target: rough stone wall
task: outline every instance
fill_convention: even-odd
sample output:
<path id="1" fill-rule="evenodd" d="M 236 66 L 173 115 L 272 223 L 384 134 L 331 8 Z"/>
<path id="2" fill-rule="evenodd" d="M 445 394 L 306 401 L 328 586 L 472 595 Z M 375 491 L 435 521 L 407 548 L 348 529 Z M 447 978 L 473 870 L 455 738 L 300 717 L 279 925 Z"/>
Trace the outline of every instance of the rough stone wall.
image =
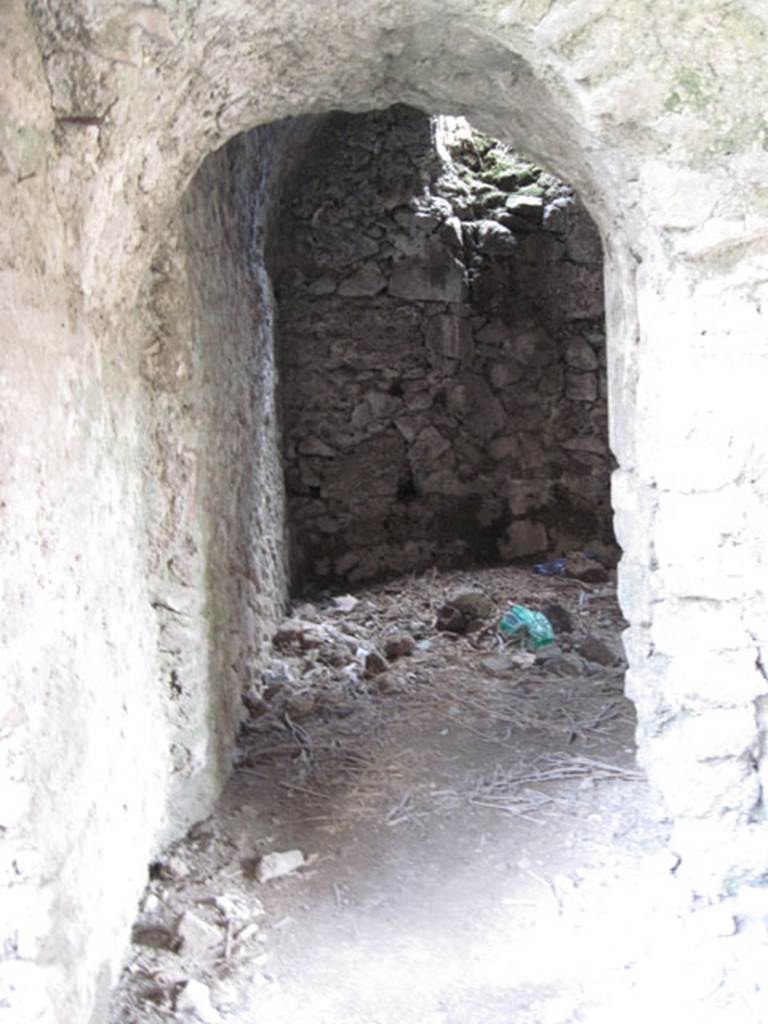
<path id="1" fill-rule="evenodd" d="M 0 936 L 0 1019 L 20 1022 L 73 1020 L 102 1019 L 149 863 L 161 846 L 206 814 L 227 775 L 242 708 L 240 694 L 253 675 L 286 598 L 282 471 L 278 443 L 273 352 L 273 300 L 265 255 L 283 171 L 300 152 L 306 127 L 300 120 L 250 133 L 209 157 L 195 177 L 152 257 L 135 304 L 123 322 L 81 312 L 81 297 L 64 282 L 55 290 L 56 219 L 32 241 L 46 276 L 27 270 L 24 290 L 7 308 L 9 323 L 5 394 L 6 438 L 21 432 L 4 478 L 5 530 L 6 601 L 17 646 L 10 650 L 0 708 L 4 744 L 0 831 L 3 891 Z M 13 529 L 35 535 L 36 562 Z"/>
<path id="2" fill-rule="evenodd" d="M 258 675 L 259 663 L 286 595 L 282 466 L 280 461 L 273 337 L 274 303 L 265 255 L 284 170 L 289 168 L 309 127 L 301 120 L 260 129 L 236 138 L 205 161 L 187 191 L 145 278 L 138 306 L 144 331 L 141 365 L 148 427 L 143 471 L 147 512 L 149 599 L 158 621 L 158 688 L 169 733 L 170 769 L 166 837 L 176 836 L 207 810 L 229 769 L 243 691 Z"/>
<path id="3" fill-rule="evenodd" d="M 394 572 L 477 561 L 491 562 L 563 550 L 611 532 L 601 249 L 597 231 L 569 188 L 453 119 L 434 119 L 408 107 L 357 115 L 335 114 L 317 134 L 284 197 L 280 227 L 279 334 L 293 579 L 296 586 L 359 580 Z"/>
<path id="4" fill-rule="evenodd" d="M 204 0 L 149 6 L 126 0 L 42 4 L 8 0 L 0 8 L 0 209 L 7 228 L 0 241 L 2 530 L 4 609 L 0 701 L 2 757 L 3 1013 L 9 1021 L 99 1023 L 98 992 L 108 986 L 145 873 L 145 861 L 164 819 L 169 772 L 157 686 L 157 617 L 149 601 L 144 474 L 148 420 L 139 370 L 136 295 L 179 201 L 201 161 L 238 132 L 296 114 L 385 108 L 398 101 L 435 113 L 452 111 L 536 159 L 578 189 L 604 239 L 610 439 L 619 467 L 611 488 L 621 546 L 620 597 L 628 621 L 629 691 L 638 706 L 641 757 L 675 815 L 679 874 L 711 899 L 736 889 L 758 901 L 766 871 L 766 552 L 768 548 L 768 455 L 764 422 L 766 307 L 768 303 L 768 148 L 765 110 L 768 15 L 760 0 L 672 0 L 668 3 L 518 0 L 360 0 L 351 6 L 294 0 L 255 6 L 242 0 Z"/>

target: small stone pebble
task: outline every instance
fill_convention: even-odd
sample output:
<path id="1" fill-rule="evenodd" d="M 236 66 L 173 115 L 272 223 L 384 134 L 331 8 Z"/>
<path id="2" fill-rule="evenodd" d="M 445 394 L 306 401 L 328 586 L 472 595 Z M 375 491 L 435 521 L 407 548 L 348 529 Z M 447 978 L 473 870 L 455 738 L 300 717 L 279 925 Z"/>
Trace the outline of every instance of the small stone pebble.
<path id="1" fill-rule="evenodd" d="M 557 603 L 551 603 L 543 606 L 543 612 L 549 620 L 556 634 L 570 633 L 573 629 L 573 622 L 571 614 L 561 605 Z"/>
<path id="2" fill-rule="evenodd" d="M 610 645 L 599 637 L 589 634 L 577 649 L 580 654 L 589 661 L 607 667 L 611 667 L 618 664 L 622 660 L 622 656 L 616 646 Z"/>
<path id="3" fill-rule="evenodd" d="M 374 677 L 386 671 L 388 666 L 386 659 L 377 651 L 374 650 L 367 653 L 365 659 L 365 674 L 369 677 Z"/>
<path id="4" fill-rule="evenodd" d="M 162 864 L 160 872 L 163 878 L 180 880 L 188 877 L 190 873 L 190 869 L 184 860 L 179 856 L 175 854 L 171 856 Z"/>
<path id="5" fill-rule="evenodd" d="M 259 882 L 263 883 L 289 875 L 307 863 L 301 850 L 294 849 L 281 852 L 273 852 L 262 857 L 257 868 L 257 878 Z"/>
<path id="6" fill-rule="evenodd" d="M 462 634 L 466 632 L 469 624 L 467 618 L 462 611 L 450 604 L 446 604 L 440 608 L 437 614 L 436 629 L 440 631 Z"/>
<path id="7" fill-rule="evenodd" d="M 209 988 L 204 984 L 194 979 L 189 979 L 179 991 L 176 997 L 175 1004 L 176 1011 L 206 1024 L 220 1024 L 222 1018 L 211 1002 L 211 994 Z"/>
<path id="8" fill-rule="evenodd" d="M 463 589 L 455 592 L 448 598 L 447 604 L 457 609 L 469 619 L 481 619 L 490 615 L 494 610 L 494 602 L 480 589 Z"/>
<path id="9" fill-rule="evenodd" d="M 207 954 L 222 942 L 222 934 L 220 929 L 202 918 L 189 911 L 185 911 L 181 916 L 176 927 L 176 932 L 181 944 L 181 949 L 185 955 L 200 956 Z"/>
<path id="10" fill-rule="evenodd" d="M 389 660 L 394 660 L 400 657 L 412 655 L 416 645 L 413 637 L 407 634 L 398 634 L 386 639 L 384 645 L 384 653 Z"/>

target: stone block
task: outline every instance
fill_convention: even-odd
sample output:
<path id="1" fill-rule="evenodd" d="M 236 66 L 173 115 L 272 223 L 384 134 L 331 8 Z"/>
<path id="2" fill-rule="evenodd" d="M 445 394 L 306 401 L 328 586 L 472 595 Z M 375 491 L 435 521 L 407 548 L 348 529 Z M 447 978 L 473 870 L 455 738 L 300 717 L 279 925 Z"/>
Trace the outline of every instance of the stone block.
<path id="1" fill-rule="evenodd" d="M 568 343 L 565 350 L 565 361 L 568 366 L 581 371 L 588 371 L 597 369 L 599 365 L 599 360 L 595 351 L 589 343 L 581 338 L 573 338 Z"/>
<path id="2" fill-rule="evenodd" d="M 768 684 L 756 664 L 757 656 L 754 648 L 745 647 L 739 650 L 717 652 L 714 656 L 711 650 L 693 648 L 669 659 L 666 665 L 664 679 L 665 697 L 671 706 L 683 709 L 709 709 L 757 706 L 757 702 L 768 693 Z"/>
<path id="3" fill-rule="evenodd" d="M 474 438 L 482 440 L 490 438 L 506 425 L 506 416 L 503 408 L 481 376 L 466 374 L 448 393 L 446 404 L 448 411 L 458 419 L 460 426 L 466 429 Z"/>
<path id="4" fill-rule="evenodd" d="M 602 261 L 602 246 L 599 234 L 593 222 L 584 214 L 583 209 L 577 208 L 579 215 L 571 217 L 569 221 L 566 239 L 566 248 L 568 259 L 576 263 L 584 263 L 599 266 Z"/>
<path id="5" fill-rule="evenodd" d="M 754 721 L 749 722 L 748 712 L 718 711 L 678 721 L 668 728 L 644 750 L 643 762 L 651 780 L 663 790 L 667 806 L 674 815 L 696 817 L 715 816 L 727 808 L 746 819 L 758 803 L 760 792 L 759 779 L 753 767 L 751 751 L 758 741 L 754 731 Z"/>
<path id="6" fill-rule="evenodd" d="M 654 541 L 661 579 L 667 592 L 682 597 L 709 597 L 719 601 L 762 590 L 764 570 L 762 564 L 763 541 L 755 527 L 765 515 L 763 507 L 751 487 L 729 487 L 711 494 L 678 494 L 660 491 L 654 530 Z"/>
<path id="7" fill-rule="evenodd" d="M 422 430 L 408 451 L 408 460 L 410 464 L 413 476 L 421 488 L 429 487 L 432 491 L 441 489 L 437 479 L 437 474 L 448 469 L 453 466 L 453 455 L 450 443 L 434 426 L 428 426 Z"/>
<path id="8" fill-rule="evenodd" d="M 555 397 L 561 394 L 564 386 L 565 376 L 563 366 L 559 363 L 553 363 L 545 368 L 540 378 L 538 387 L 540 392 L 547 397 Z"/>
<path id="9" fill-rule="evenodd" d="M 511 335 L 511 328 L 500 319 L 495 319 L 475 330 L 475 336 L 476 340 L 486 346 L 502 349 L 505 344 Z"/>
<path id="10" fill-rule="evenodd" d="M 310 435 L 299 442 L 298 450 L 302 455 L 326 458 L 331 458 L 335 457 L 337 453 L 331 446 L 315 435 Z"/>
<path id="11" fill-rule="evenodd" d="M 558 356 L 557 344 L 541 326 L 531 325 L 519 330 L 515 330 L 507 347 L 507 351 L 517 362 L 530 367 L 543 367 L 553 362 Z"/>
<path id="12" fill-rule="evenodd" d="M 598 397 L 597 379 L 594 373 L 569 372 L 566 377 L 566 386 L 565 397 L 570 400 L 577 401 L 594 402 Z"/>
<path id="13" fill-rule="evenodd" d="M 488 445 L 488 452 L 491 458 L 495 461 L 501 461 L 519 456 L 520 450 L 520 444 L 517 436 L 513 435 L 496 438 Z"/>
<path id="14" fill-rule="evenodd" d="M 550 503 L 552 499 L 552 482 L 547 480 L 527 479 L 509 479 L 506 485 L 506 491 L 507 505 L 511 516 L 523 516 L 534 508 L 540 508 Z"/>
<path id="15" fill-rule="evenodd" d="M 508 256 L 514 253 L 517 248 L 517 240 L 511 231 L 495 220 L 481 220 L 476 227 L 476 241 L 479 252 L 490 255 L 503 255 Z"/>
<path id="16" fill-rule="evenodd" d="M 511 214 L 535 225 L 540 224 L 542 220 L 544 207 L 543 200 L 540 196 L 528 195 L 517 193 L 509 196 L 506 201 L 505 206 L 507 211 Z"/>
<path id="17" fill-rule="evenodd" d="M 565 234 L 568 227 L 571 213 L 574 207 L 573 199 L 568 198 L 559 198 L 546 205 L 543 212 L 542 225 L 545 230 L 560 234 Z"/>
<path id="18" fill-rule="evenodd" d="M 407 443 L 413 442 L 419 433 L 427 424 L 427 417 L 420 415 L 398 417 L 395 421 L 395 425 Z"/>
<path id="19" fill-rule="evenodd" d="M 524 379 L 526 375 L 526 368 L 514 362 L 510 358 L 504 361 L 493 362 L 490 367 L 490 381 L 493 387 L 498 390 L 502 390 L 510 385 L 520 381 Z"/>
<path id="20" fill-rule="evenodd" d="M 194 958 L 204 957 L 213 953 L 223 941 L 223 935 L 220 929 L 190 911 L 186 911 L 180 918 L 176 928 L 176 932 L 184 954 Z"/>
<path id="21" fill-rule="evenodd" d="M 499 544 L 499 552 L 502 559 L 510 560 L 540 553 L 547 550 L 549 543 L 546 529 L 542 524 L 524 520 L 520 520 L 510 524 L 507 528 L 503 539 Z"/>
<path id="22" fill-rule="evenodd" d="M 430 240 L 423 257 L 406 258 L 396 263 L 393 268 L 389 284 L 389 293 L 396 297 L 412 301 L 459 303 L 464 301 L 467 289 L 465 266 L 452 254 L 448 248 L 436 240 Z"/>
<path id="23" fill-rule="evenodd" d="M 376 296 L 386 288 L 387 282 L 377 263 L 370 261 L 357 270 L 354 274 L 344 280 L 338 287 L 338 296 L 352 298 L 368 298 Z"/>
<path id="24" fill-rule="evenodd" d="M 469 358 L 472 352 L 472 339 L 470 326 L 466 319 L 448 315 L 438 315 L 430 318 L 427 323 L 426 332 L 426 344 L 431 353 L 438 357 L 459 360 L 465 360 Z"/>
<path id="25" fill-rule="evenodd" d="M 750 644 L 750 638 L 745 625 L 741 603 L 737 601 L 722 602 L 703 598 L 677 599 L 668 595 L 655 601 L 651 628 L 654 643 L 660 652 L 670 655 L 696 650 L 714 652 L 739 649 Z"/>
<path id="26" fill-rule="evenodd" d="M 329 295 L 336 291 L 337 283 L 335 278 L 330 275 L 323 275 L 316 279 L 309 284 L 308 289 L 309 293 L 318 297 Z"/>
<path id="27" fill-rule="evenodd" d="M 569 451 L 590 453 L 598 455 L 608 455 L 607 440 L 601 437 L 587 436 L 570 438 L 562 442 L 562 447 Z"/>

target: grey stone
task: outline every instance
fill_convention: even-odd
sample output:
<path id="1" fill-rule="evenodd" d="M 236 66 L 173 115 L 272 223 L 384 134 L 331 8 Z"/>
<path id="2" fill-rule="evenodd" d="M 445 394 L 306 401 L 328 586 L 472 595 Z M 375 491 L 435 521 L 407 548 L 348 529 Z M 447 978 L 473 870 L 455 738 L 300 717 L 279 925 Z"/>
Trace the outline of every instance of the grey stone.
<path id="1" fill-rule="evenodd" d="M 566 378 L 566 398 L 574 401 L 587 402 L 594 402 L 597 398 L 598 394 L 596 377 L 594 373 L 580 373 L 570 372 Z"/>
<path id="2" fill-rule="evenodd" d="M 176 933 L 179 940 L 182 953 L 186 956 L 193 958 L 206 957 L 219 947 L 223 940 L 223 935 L 220 929 L 190 911 L 185 911 L 181 916 L 176 927 Z"/>
<path id="3" fill-rule="evenodd" d="M 573 631 L 573 620 L 569 611 L 560 604 L 555 602 L 544 605 L 542 610 L 549 620 L 556 635 L 565 633 L 569 633 Z"/>
<path id="4" fill-rule="evenodd" d="M 621 556 L 621 550 L 616 544 L 608 543 L 598 540 L 590 540 L 583 545 L 583 551 L 589 558 L 597 561 L 607 569 L 611 569 L 615 568 Z"/>
<path id="5" fill-rule="evenodd" d="M 387 282 L 377 263 L 370 262 L 365 264 L 352 275 L 343 281 L 338 288 L 338 294 L 343 297 L 356 298 L 376 296 L 386 288 Z"/>
<path id="6" fill-rule="evenodd" d="M 521 650 L 504 652 L 483 658 L 481 662 L 482 667 L 494 676 L 509 677 L 520 677 L 522 671 L 532 667 L 536 661 L 536 657 L 533 653 Z"/>
<path id="7" fill-rule="evenodd" d="M 546 366 L 539 381 L 539 389 L 541 393 L 549 397 L 554 397 L 560 395 L 563 390 L 565 380 L 565 376 L 563 366 L 559 363 Z"/>
<path id="8" fill-rule="evenodd" d="M 161 862 L 161 866 L 160 873 L 162 877 L 171 880 L 182 880 L 188 877 L 190 873 L 190 868 L 183 858 L 177 854 L 172 854 Z"/>
<path id="9" fill-rule="evenodd" d="M 470 435 L 477 439 L 485 441 L 501 430 L 506 422 L 506 416 L 500 403 L 482 377 L 474 374 L 468 374 L 461 377 L 448 394 L 446 403 L 449 411 L 459 418 Z"/>
<path id="10" fill-rule="evenodd" d="M 308 289 L 311 295 L 319 296 L 323 296 L 331 294 L 336 291 L 337 284 L 336 279 L 329 275 L 323 275 L 309 284 Z"/>
<path id="11" fill-rule="evenodd" d="M 511 231 L 496 221 L 490 220 L 484 220 L 477 223 L 476 227 L 478 248 L 481 252 L 493 255 L 498 254 L 508 255 L 514 253 L 517 248 L 517 241 Z"/>
<path id="12" fill-rule="evenodd" d="M 416 645 L 415 641 L 410 634 L 401 633 L 386 638 L 384 642 L 384 652 L 387 659 L 394 660 L 401 657 L 410 655 L 414 652 Z"/>
<path id="13" fill-rule="evenodd" d="M 506 208 L 508 212 L 527 221 L 537 224 L 541 222 L 543 214 L 543 199 L 537 196 L 520 194 L 515 194 L 508 197 L 506 201 Z"/>
<path id="14" fill-rule="evenodd" d="M 395 420 L 395 425 L 407 443 L 411 443 L 424 428 L 426 423 L 425 418 L 420 416 L 411 416 L 407 417 L 400 417 Z"/>
<path id="15" fill-rule="evenodd" d="M 439 631 L 461 634 L 465 633 L 469 626 L 469 619 L 462 611 L 450 604 L 445 604 L 438 610 L 435 627 Z"/>
<path id="16" fill-rule="evenodd" d="M 578 652 L 587 660 L 606 667 L 613 667 L 623 662 L 623 656 L 614 645 L 590 633 L 577 648 Z"/>
<path id="17" fill-rule="evenodd" d="M 415 471 L 420 469 L 429 470 L 443 456 L 451 450 L 450 442 L 434 427 L 428 426 L 421 431 L 409 451 L 409 460 Z"/>
<path id="18" fill-rule="evenodd" d="M 496 346 L 501 348 L 511 335 L 511 328 L 499 319 L 495 319 L 486 324 L 475 332 L 475 336 L 478 342 L 488 345 Z"/>
<path id="19" fill-rule="evenodd" d="M 394 265 L 389 284 L 389 291 L 394 296 L 413 301 L 446 302 L 463 302 L 466 292 L 466 275 L 464 266 L 447 248 L 436 241 L 431 241 L 426 247 L 425 257 L 403 259 Z"/>
<path id="20" fill-rule="evenodd" d="M 307 863 L 301 850 L 292 849 L 287 851 L 275 852 L 262 856 L 258 863 L 256 876 L 258 881 L 262 884 L 285 877 L 294 873 Z"/>
<path id="21" fill-rule="evenodd" d="M 526 369 L 509 359 L 503 362 L 495 362 L 490 365 L 490 382 L 493 388 L 498 391 L 502 391 L 510 385 L 515 383 L 524 379 L 526 375 Z"/>
<path id="22" fill-rule="evenodd" d="M 449 594 L 446 603 L 457 609 L 470 619 L 483 619 L 494 612 L 494 603 L 483 590 L 473 589 L 462 589 Z"/>
<path id="23" fill-rule="evenodd" d="M 568 365 L 578 370 L 593 370 L 597 369 L 599 362 L 597 355 L 591 345 L 582 338 L 575 338 L 568 342 L 565 353 L 565 360 Z"/>
<path id="24" fill-rule="evenodd" d="M 357 427 L 365 427 L 378 421 L 389 421 L 401 410 L 403 405 L 402 400 L 381 391 L 369 391 L 365 396 L 363 401 L 356 406 L 351 417 L 351 423 Z"/>
<path id="25" fill-rule="evenodd" d="M 552 362 L 557 356 L 557 347 L 554 341 L 542 327 L 531 326 L 526 329 L 515 331 L 513 335 L 509 350 L 514 359 L 526 366 L 542 367 Z"/>
<path id="26" fill-rule="evenodd" d="M 586 263 L 599 264 L 602 259 L 602 246 L 598 232 L 588 218 L 582 217 L 572 217 L 567 235 L 566 246 L 568 258 L 578 263 Z"/>
<path id="27" fill-rule="evenodd" d="M 527 479 L 516 479 L 512 478 L 507 481 L 506 495 L 509 512 L 514 516 L 522 516 L 534 509 L 547 505 L 551 499 L 553 485 L 550 480 Z"/>
<path id="28" fill-rule="evenodd" d="M 603 455 L 607 453 L 607 442 L 601 437 L 587 437 L 570 438 L 562 442 L 562 447 L 570 451 L 579 452 L 585 452 L 599 455 Z"/>
<path id="29" fill-rule="evenodd" d="M 221 1024 L 222 1018 L 211 1002 L 211 996 L 210 989 L 204 984 L 194 979 L 190 979 L 184 983 L 178 992 L 175 999 L 175 1010 L 179 1013 L 203 1024 Z"/>
<path id="30" fill-rule="evenodd" d="M 409 412 L 417 412 L 429 410 L 433 404 L 433 395 L 429 388 L 421 381 L 416 382 L 410 382 L 405 388 L 404 403 Z"/>
<path id="31" fill-rule="evenodd" d="M 519 439 L 515 436 L 498 437 L 489 443 L 488 452 L 491 458 L 496 461 L 502 461 L 511 458 L 519 457 L 520 449 Z"/>
<path id="32" fill-rule="evenodd" d="M 557 649 L 550 650 L 545 647 L 537 656 L 537 662 L 548 674 L 561 677 L 576 677 L 583 676 L 588 674 L 587 666 L 583 658 L 572 652 L 563 652 Z"/>
<path id="33" fill-rule="evenodd" d="M 374 677 L 386 671 L 388 667 L 386 659 L 378 651 L 374 650 L 367 653 L 365 660 L 365 675 L 368 677 Z"/>
<path id="34" fill-rule="evenodd" d="M 472 340 L 470 327 L 466 320 L 453 316 L 439 315 L 430 318 L 427 325 L 426 334 L 427 347 L 438 356 L 460 360 L 469 358 L 472 351 Z"/>
<path id="35" fill-rule="evenodd" d="M 566 198 L 559 198 L 546 205 L 544 210 L 542 224 L 545 230 L 564 234 L 567 230 L 569 221 L 569 213 L 573 205 L 573 200 Z"/>
<path id="36" fill-rule="evenodd" d="M 546 529 L 541 523 L 537 523 L 526 520 L 519 520 L 510 524 L 507 528 L 503 539 L 499 544 L 499 551 L 502 558 L 506 560 L 510 560 L 540 553 L 547 550 L 549 542 Z"/>
<path id="37" fill-rule="evenodd" d="M 334 458 L 337 454 L 336 450 L 316 436 L 309 436 L 301 441 L 299 445 L 299 450 L 303 455 L 316 456 L 324 458 Z"/>
<path id="38" fill-rule="evenodd" d="M 306 717 L 312 714 L 316 709 L 318 703 L 316 694 L 308 691 L 302 692 L 293 692 L 286 698 L 285 707 L 292 719 L 298 719 Z"/>
<path id="39" fill-rule="evenodd" d="M 440 225 L 439 232 L 439 237 L 448 247 L 459 251 L 463 249 L 464 242 L 461 221 L 456 216 L 450 216 Z"/>
<path id="40" fill-rule="evenodd" d="M 594 583 L 608 582 L 608 571 L 597 561 L 589 558 L 580 551 L 571 551 L 565 557 L 565 575 L 579 580 L 583 582 Z"/>
<path id="41" fill-rule="evenodd" d="M 175 930 L 164 925 L 160 924 L 138 922 L 132 929 L 131 940 L 134 944 L 156 949 L 163 949 L 173 951 L 177 949 L 179 940 Z"/>

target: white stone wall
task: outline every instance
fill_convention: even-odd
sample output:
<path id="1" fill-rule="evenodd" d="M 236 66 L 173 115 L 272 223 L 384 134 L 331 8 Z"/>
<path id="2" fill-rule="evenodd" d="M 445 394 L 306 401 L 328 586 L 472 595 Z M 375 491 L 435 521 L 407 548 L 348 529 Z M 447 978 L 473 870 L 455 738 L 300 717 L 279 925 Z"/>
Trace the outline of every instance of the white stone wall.
<path id="1" fill-rule="evenodd" d="M 165 825 L 172 772 L 158 656 L 158 626 L 147 569 L 158 520 L 147 516 L 146 457 L 154 430 L 140 369 L 138 293 L 185 189 L 204 158 L 239 131 L 299 113 L 380 108 L 398 100 L 435 112 L 464 114 L 575 185 L 601 230 L 606 258 L 611 438 L 620 467 L 613 490 L 624 556 L 620 576 L 622 602 L 629 620 L 630 691 L 638 706 L 643 759 L 677 814 L 681 868 L 701 888 L 765 875 L 765 656 L 766 444 L 762 409 L 768 236 L 768 136 L 764 108 L 768 14 L 756 0 L 522 2 L 503 0 L 364 0 L 351 6 L 291 0 L 257 7 L 242 0 L 197 0 L 174 6 L 122 2 L 39 4 L 10 0 L 0 10 L 0 209 L 7 228 L 0 242 L 0 289 L 4 334 L 0 353 L 3 607 L 0 707 L 3 923 L 0 1012 L 8 1021 L 98 1023 L 153 843 Z M 226 752 L 226 730 L 208 718 L 205 745 Z M 203 529 L 212 518 L 195 491 L 193 519 Z M 227 615 L 233 599 L 226 590 L 214 615 Z"/>

